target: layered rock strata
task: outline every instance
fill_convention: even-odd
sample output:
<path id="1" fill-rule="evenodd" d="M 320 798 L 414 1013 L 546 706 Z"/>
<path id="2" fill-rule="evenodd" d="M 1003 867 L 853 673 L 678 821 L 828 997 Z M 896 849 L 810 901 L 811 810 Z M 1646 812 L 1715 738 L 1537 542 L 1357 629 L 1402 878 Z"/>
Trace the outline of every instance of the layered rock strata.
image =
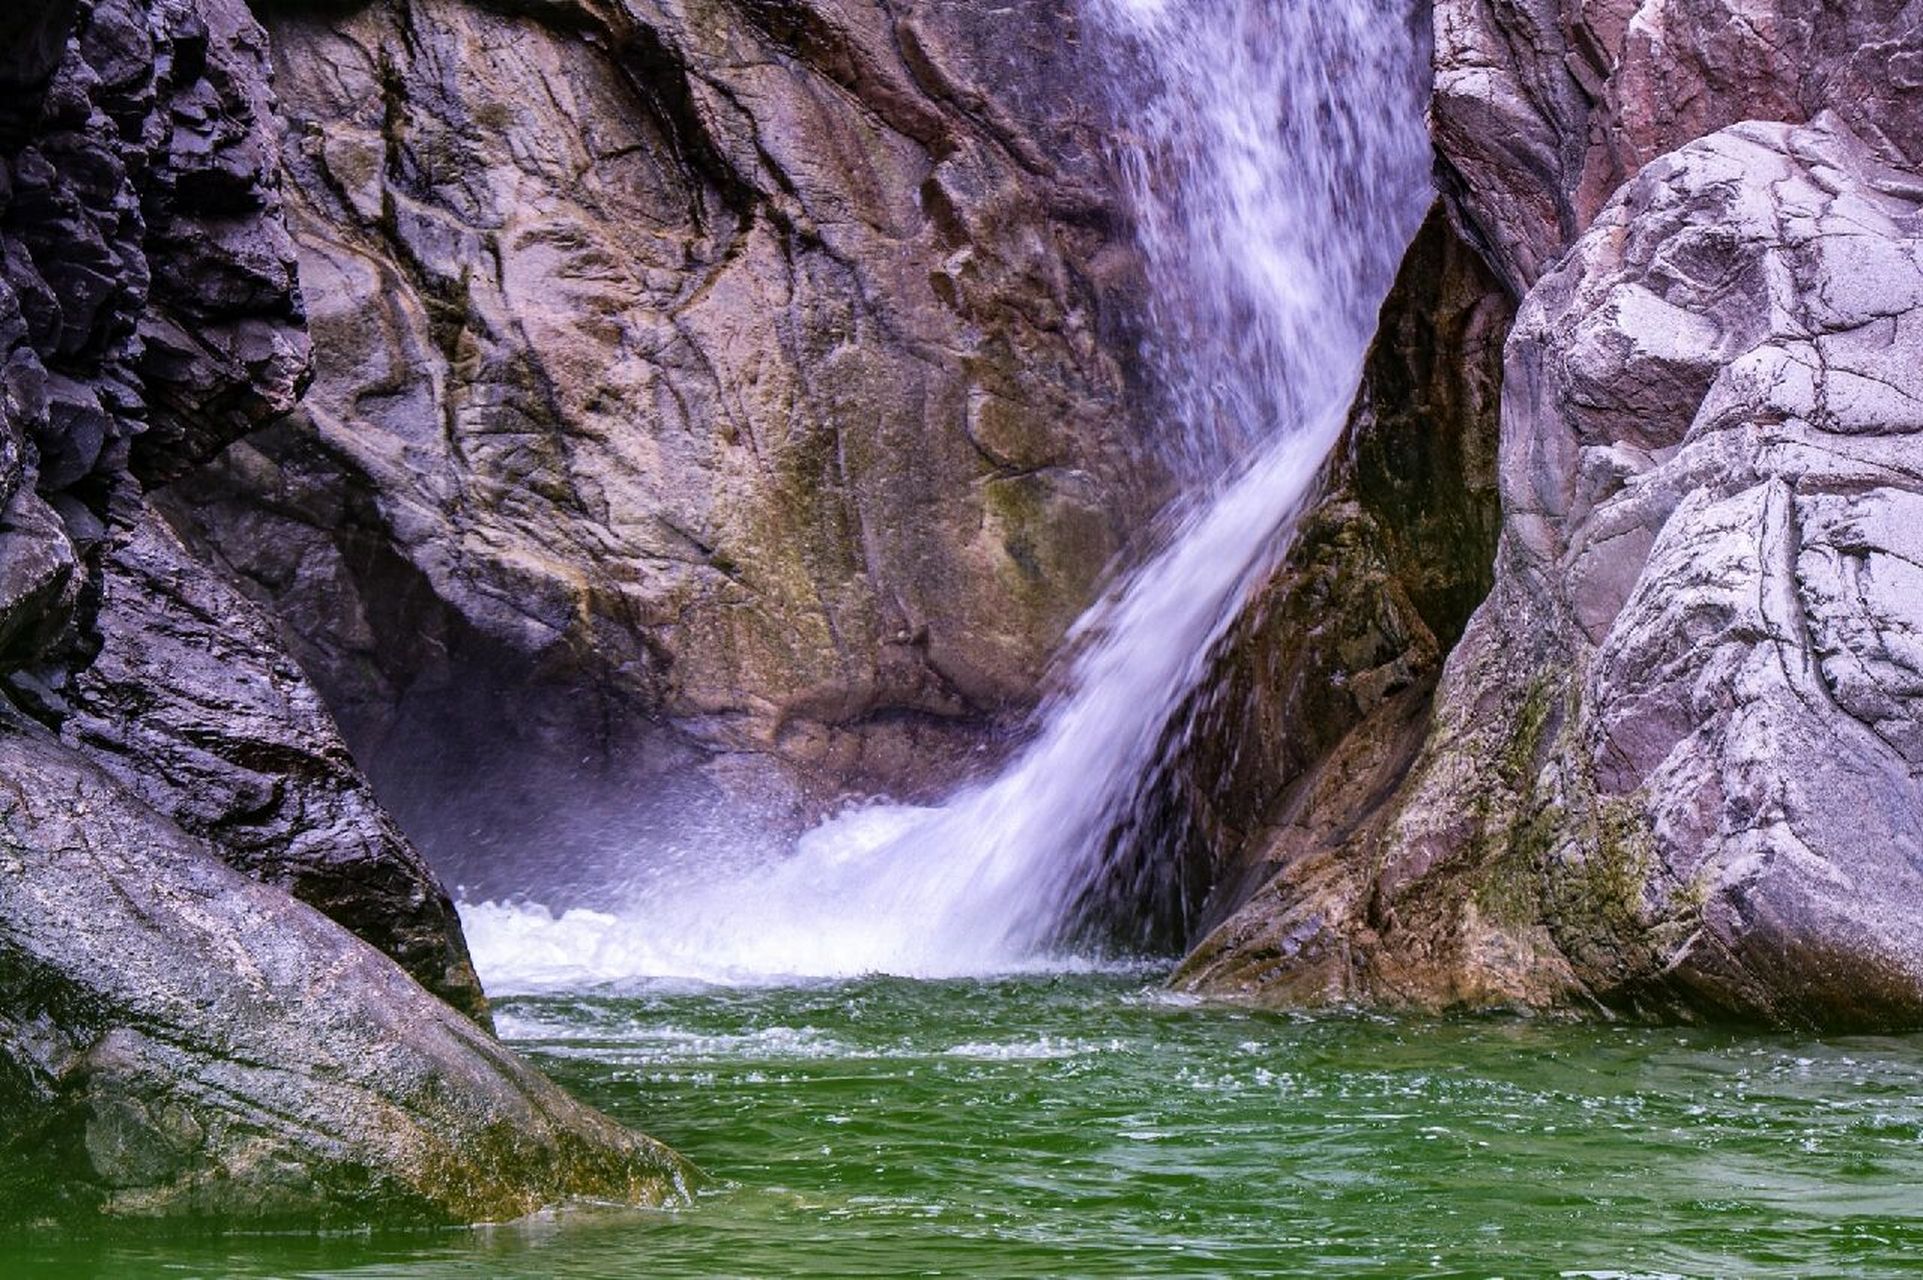
<path id="1" fill-rule="evenodd" d="M 179 512 L 277 613 L 383 791 L 441 856 L 481 876 L 486 827 L 530 844 L 522 818 L 638 791 L 674 795 L 678 813 L 711 806 L 715 779 L 770 760 L 748 792 L 779 794 L 772 777 L 905 793 L 949 780 L 999 721 L 1028 705 L 1047 659 L 1157 495 L 1159 468 L 1138 427 L 1148 395 L 1127 381 L 1137 263 L 1106 192 L 1072 5 L 827 2 L 679 5 L 620 0 L 518 5 L 420 1 L 266 8 L 280 81 L 290 211 L 319 370 L 299 417 L 245 442 L 179 489 Z M 445 774 L 427 765 L 428 743 L 450 746 Z M 471 820 L 494 793 L 499 821 Z M 624 814 L 630 830 L 669 817 Z"/>
<path id="2" fill-rule="evenodd" d="M 278 193 L 279 161 L 263 33 L 237 0 L 32 0 L 0 18 L 0 677 L 0 1128 L 0 1218 L 169 1215 L 251 1221 L 461 1221 L 510 1215 L 575 1196 L 653 1203 L 680 1193 L 681 1167 L 668 1153 L 568 1100 L 491 1040 L 482 995 L 445 892 L 369 791 L 317 697 L 258 608 L 186 548 L 152 505 L 153 490 L 294 403 L 307 376 L 308 345 Z"/>
<path id="3" fill-rule="evenodd" d="M 277 157 L 263 35 L 239 4 L 159 7 L 107 2 L 89 7 L 39 5 L 45 47 L 26 42 L 11 78 L 0 324 L 7 330 L 4 615 L 12 698 L 240 866 L 335 909 L 439 992 L 479 1013 L 483 1002 L 445 897 L 424 864 L 380 811 L 302 676 L 282 654 L 258 611 L 186 554 L 147 504 L 144 486 L 203 460 L 237 434 L 294 404 L 308 361 L 290 243 L 279 217 Z"/>

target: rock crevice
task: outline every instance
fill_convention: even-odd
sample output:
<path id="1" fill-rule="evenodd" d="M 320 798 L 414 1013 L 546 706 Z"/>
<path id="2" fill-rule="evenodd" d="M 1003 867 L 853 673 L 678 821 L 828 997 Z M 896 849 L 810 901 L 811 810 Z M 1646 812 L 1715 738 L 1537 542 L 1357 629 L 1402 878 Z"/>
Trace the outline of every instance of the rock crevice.
<path id="1" fill-rule="evenodd" d="M 0 1220 L 170 1216 L 246 1224 L 470 1221 L 510 1216 L 578 1197 L 655 1204 L 684 1193 L 687 1171 L 674 1155 L 571 1101 L 491 1039 L 486 1005 L 446 892 L 374 795 L 271 618 L 185 543 L 159 512 L 166 486 L 253 429 L 292 410 L 309 376 L 309 341 L 280 194 L 281 164 L 265 34 L 237 0 L 21 0 L 0 24 L 0 396 L 0 1074 Z"/>
<path id="2" fill-rule="evenodd" d="M 1909 634 L 1915 552 L 1900 516 L 1916 491 L 1918 186 L 1881 140 L 1867 142 L 1838 114 L 1805 125 L 1735 124 L 1644 165 L 1528 293 L 1508 342 L 1501 435 L 1503 533 L 1493 589 L 1447 662 L 1426 744 L 1370 832 L 1324 845 L 1324 878 L 1277 877 L 1204 945 L 1185 973 L 1196 986 L 1259 998 L 1378 1001 L 1401 1005 L 1566 1004 L 1670 1015 L 1720 1015 L 1808 1027 L 1895 1027 L 1923 1021 L 1923 938 L 1913 924 L 1923 887 Z M 1317 962 L 1282 956 L 1277 934 Z"/>

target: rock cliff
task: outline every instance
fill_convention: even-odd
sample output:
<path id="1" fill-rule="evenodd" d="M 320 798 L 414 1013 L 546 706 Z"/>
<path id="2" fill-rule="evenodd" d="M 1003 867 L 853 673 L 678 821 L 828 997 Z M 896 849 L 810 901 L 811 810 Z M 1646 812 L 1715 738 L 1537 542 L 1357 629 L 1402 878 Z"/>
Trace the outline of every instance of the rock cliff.
<path id="1" fill-rule="evenodd" d="M 237 0 L 31 0 L 0 17 L 0 669 L 0 1026 L 0 1217 L 192 1215 L 233 1219 L 460 1220 L 514 1213 L 575 1195 L 654 1202 L 677 1193 L 679 1166 L 667 1153 L 573 1103 L 496 1045 L 482 1028 L 487 1009 L 445 892 L 373 795 L 270 619 L 176 537 L 152 501 L 159 487 L 297 402 L 310 351 L 279 194 L 279 153 L 264 34 Z"/>
<path id="2" fill-rule="evenodd" d="M 38 29 L 10 67 L 6 206 L 0 217 L 6 268 L 0 315 L 6 330 L 5 619 L 11 697 L 235 864 L 336 909 L 435 989 L 479 1012 L 481 998 L 445 898 L 418 857 L 379 810 L 300 673 L 268 642 L 272 629 L 248 603 L 189 558 L 149 505 L 146 487 L 204 460 L 233 437 L 293 406 L 308 365 L 291 245 L 279 217 L 277 164 L 262 33 L 239 4 L 168 7 L 29 5 Z"/>
<path id="3" fill-rule="evenodd" d="M 1319 496 L 1299 524 L 1282 564 L 1217 645 L 1210 674 L 1165 731 L 1161 769 L 1146 782 L 1138 833 L 1103 898 L 1143 904 L 1126 942 L 1166 947 L 1194 939 L 1218 924 L 1282 867 L 1372 819 L 1419 750 L 1441 664 L 1489 588 L 1498 524 L 1496 445 L 1502 347 L 1514 305 L 1439 206 L 1418 231 L 1382 313 L 1345 434 L 1319 476 Z"/>
<path id="4" fill-rule="evenodd" d="M 279 74 L 288 205 L 316 352 L 316 380 L 296 418 L 247 440 L 176 490 L 177 511 L 277 614 L 375 780 L 442 865 L 490 890 L 488 841 L 569 849 L 548 822 L 638 790 L 655 799 L 625 826 L 644 831 L 752 795 L 777 827 L 801 792 L 945 785 L 993 726 L 1029 705 L 1046 660 L 1162 489 L 1129 366 L 1139 268 L 1100 172 L 1101 120 L 1070 4 L 838 3 L 415 2 L 263 6 Z"/>
<path id="5" fill-rule="evenodd" d="M 1500 432 L 1502 534 L 1492 590 L 1448 659 L 1414 765 L 1367 807 L 1369 821 L 1293 841 L 1285 828 L 1266 834 L 1278 873 L 1195 951 L 1180 980 L 1202 990 L 1280 1002 L 1364 1001 L 1419 1005 L 1552 1004 L 1741 1017 L 1802 1026 L 1877 1027 L 1923 1022 L 1923 850 L 1911 725 L 1917 713 L 1906 503 L 1914 501 L 1917 467 L 1919 124 L 1913 83 L 1923 46 L 1916 6 L 1504 5 L 1438 5 L 1436 136 L 1456 221 L 1522 303 L 1506 349 Z M 1376 780 L 1392 750 L 1365 756 Z"/>
<path id="6" fill-rule="evenodd" d="M 1102 159 L 1113 119 L 1072 6 L 923 0 L 259 0 L 260 26 L 238 0 L 25 0 L 0 16 L 0 1142 L 0 1211 L 340 1222 L 496 1218 L 575 1196 L 652 1203 L 679 1193 L 686 1171 L 672 1154 L 576 1105 L 499 1047 L 449 899 L 403 826 L 487 890 L 496 845 L 577 857 L 598 795 L 662 825 L 714 823 L 751 801 L 774 828 L 851 789 L 913 793 L 954 779 L 1035 696 L 1046 660 L 1176 478 L 1150 432 L 1158 391 L 1141 355 L 1142 271 Z M 1177 979 L 1197 990 L 1277 1003 L 1563 1006 L 1845 1028 L 1923 1024 L 1923 579 L 1923 309 L 1923 9 L 1914 4 L 1438 0 L 1434 121 L 1442 194 L 1390 297 L 1345 439 L 1288 556 L 1218 651 L 1139 807 L 1141 853 L 1123 863 L 1154 941 L 1209 929 Z"/>

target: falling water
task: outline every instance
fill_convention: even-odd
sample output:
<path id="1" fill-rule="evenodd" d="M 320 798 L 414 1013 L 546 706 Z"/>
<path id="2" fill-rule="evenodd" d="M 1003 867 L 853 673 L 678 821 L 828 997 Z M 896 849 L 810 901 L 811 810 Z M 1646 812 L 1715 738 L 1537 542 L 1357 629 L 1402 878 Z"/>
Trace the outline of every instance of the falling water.
<path id="1" fill-rule="evenodd" d="M 1073 963 L 1051 952 L 1070 907 L 1085 896 L 1167 738 L 1175 711 L 1206 673 L 1211 648 L 1283 549 L 1322 460 L 1338 439 L 1376 314 L 1428 198 L 1425 49 L 1404 0 L 1086 0 L 1088 39 L 1106 50 L 1116 117 L 1129 123 L 1115 144 L 1155 297 L 1147 359 L 1171 395 L 1169 454 L 1195 490 L 1168 519 L 1164 548 L 1124 579 L 1078 623 L 1062 689 L 1038 710 L 1032 738 L 996 777 L 965 787 L 936 808 L 873 804 L 847 810 L 746 872 L 654 884 L 641 899 L 609 912 L 485 904 L 463 908 L 470 941 L 489 984 L 512 989 L 656 975 L 718 979 L 881 972 L 931 977 Z"/>

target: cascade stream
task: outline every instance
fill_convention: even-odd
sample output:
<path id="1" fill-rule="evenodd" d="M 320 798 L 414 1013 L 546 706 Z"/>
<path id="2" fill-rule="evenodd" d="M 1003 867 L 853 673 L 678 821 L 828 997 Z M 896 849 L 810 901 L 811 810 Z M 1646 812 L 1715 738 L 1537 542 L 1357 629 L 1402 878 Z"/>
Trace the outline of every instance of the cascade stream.
<path id="1" fill-rule="evenodd" d="M 936 807 L 874 803 L 848 809 L 748 866 L 653 881 L 631 900 L 559 914 L 533 903 L 463 905 L 474 958 L 490 988 L 525 991 L 663 975 L 717 981 L 880 973 L 934 977 L 1078 964 L 1058 951 L 1066 913 L 1096 890 L 1117 831 L 1168 741 L 1172 718 L 1207 671 L 1212 647 L 1283 550 L 1324 458 L 1339 438 L 1377 312 L 1429 197 L 1425 38 L 1400 0 L 1085 0 L 1086 43 L 1100 50 L 1114 117 L 1131 124 L 1114 146 L 1153 293 L 1145 352 L 1173 407 L 1160 444 L 1189 492 L 1165 518 L 1160 549 L 1119 579 L 1075 627 L 1056 692 L 1037 710 L 1028 741 L 994 777 L 965 786 Z"/>

